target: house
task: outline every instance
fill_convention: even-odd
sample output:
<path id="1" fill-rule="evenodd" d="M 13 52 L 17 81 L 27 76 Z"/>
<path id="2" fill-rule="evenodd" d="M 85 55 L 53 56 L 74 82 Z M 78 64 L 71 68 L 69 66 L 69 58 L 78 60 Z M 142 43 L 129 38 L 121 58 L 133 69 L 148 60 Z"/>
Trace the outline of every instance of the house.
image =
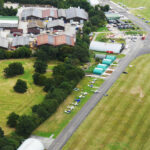
<path id="1" fill-rule="evenodd" d="M 82 23 L 87 20 L 88 20 L 88 14 L 85 10 L 78 7 L 79 8 L 71 7 L 68 9 L 66 9 L 66 20 L 71 23 L 72 21 L 73 23 L 73 21 Z"/>
<path id="2" fill-rule="evenodd" d="M 3 48 L 8 49 L 9 46 L 8 41 L 6 38 L 0 37 L 0 48 Z"/>
<path id="3" fill-rule="evenodd" d="M 14 35 L 12 36 L 21 36 L 23 33 L 23 29 L 18 29 L 14 28 L 10 30 L 10 33 Z"/>
<path id="4" fill-rule="evenodd" d="M 46 20 L 46 19 L 49 20 L 54 20 L 58 18 L 58 13 L 56 8 L 48 8 L 50 9 L 42 10 L 42 18 Z"/>
<path id="5" fill-rule="evenodd" d="M 47 23 L 47 29 L 50 30 L 64 30 L 65 28 L 64 21 L 59 19 L 60 20 L 56 20 L 50 21 Z"/>
<path id="6" fill-rule="evenodd" d="M 15 16 L 0 16 L 0 28 L 5 29 L 7 29 L 18 28 L 19 18 Z"/>
<path id="7" fill-rule="evenodd" d="M 17 36 L 19 37 L 15 37 L 12 42 L 12 47 L 17 47 L 22 46 L 29 45 L 29 38 L 27 37 L 21 36 Z"/>
<path id="8" fill-rule="evenodd" d="M 40 34 L 40 30 L 36 28 L 28 28 L 28 34 L 36 34 L 34 35 Z"/>
<path id="9" fill-rule="evenodd" d="M 107 43 L 95 41 L 92 41 L 90 44 L 89 50 L 90 49 L 91 50 L 103 52 L 112 53 L 121 53 L 122 49 L 123 51 L 124 46 L 121 44 L 111 43 Z"/>
<path id="10" fill-rule="evenodd" d="M 74 46 L 74 37 L 73 37 L 66 35 L 54 35 L 42 34 L 44 35 L 39 35 L 37 38 L 37 46 L 46 45 L 50 45 L 57 46 L 66 44 L 67 45 Z"/>

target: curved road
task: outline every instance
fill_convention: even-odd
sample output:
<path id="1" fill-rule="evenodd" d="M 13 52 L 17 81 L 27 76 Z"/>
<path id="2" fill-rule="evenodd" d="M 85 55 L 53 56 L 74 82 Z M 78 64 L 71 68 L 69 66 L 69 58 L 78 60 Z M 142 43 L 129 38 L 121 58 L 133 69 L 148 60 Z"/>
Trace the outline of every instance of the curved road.
<path id="1" fill-rule="evenodd" d="M 117 7 L 117 5 L 109 1 L 105 1 L 106 4 L 108 4 L 117 11 L 127 17 L 131 20 L 136 24 L 145 30 L 148 34 L 146 38 L 146 40 L 142 41 L 143 40 L 139 40 L 133 44 L 132 49 L 124 58 L 120 61 L 118 66 L 111 76 L 104 82 L 98 90 L 101 91 L 101 92 L 92 96 L 83 107 L 77 114 L 69 123 L 66 127 L 53 142 L 48 149 L 49 150 L 61 150 L 62 148 L 66 143 L 79 126 L 85 119 L 92 110 L 96 105 L 102 98 L 104 95 L 111 87 L 119 77 L 123 71 L 124 71 L 131 61 L 135 59 L 136 57 L 141 55 L 143 54 L 150 53 L 150 48 L 149 44 L 150 38 L 150 26 L 146 24 L 141 20 L 133 15 L 127 12 L 123 9 L 119 7 Z"/>

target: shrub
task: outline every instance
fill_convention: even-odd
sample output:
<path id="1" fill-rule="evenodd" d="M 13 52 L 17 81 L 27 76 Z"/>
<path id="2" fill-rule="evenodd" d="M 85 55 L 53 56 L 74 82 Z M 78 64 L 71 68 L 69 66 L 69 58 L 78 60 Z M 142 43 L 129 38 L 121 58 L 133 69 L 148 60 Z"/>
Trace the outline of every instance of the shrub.
<path id="1" fill-rule="evenodd" d="M 7 125 L 10 127 L 16 127 L 19 116 L 20 115 L 15 114 L 17 113 L 11 112 L 13 113 L 9 114 L 7 122 Z"/>
<path id="2" fill-rule="evenodd" d="M 26 82 L 20 79 L 18 79 L 15 86 L 14 85 L 14 90 L 19 93 L 25 93 L 27 90 L 27 86 Z"/>

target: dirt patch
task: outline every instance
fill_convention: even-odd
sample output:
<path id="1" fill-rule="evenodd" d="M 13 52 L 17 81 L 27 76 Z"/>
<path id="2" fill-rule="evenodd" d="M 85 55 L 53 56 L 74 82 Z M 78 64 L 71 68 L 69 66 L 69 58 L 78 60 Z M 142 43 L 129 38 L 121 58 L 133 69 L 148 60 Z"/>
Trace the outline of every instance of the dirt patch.
<path id="1" fill-rule="evenodd" d="M 142 98 L 144 97 L 144 94 L 142 89 L 139 85 L 138 87 L 135 87 L 131 89 L 130 93 L 134 95 L 140 94 L 139 95 L 139 97 Z"/>
<path id="2" fill-rule="evenodd" d="M 110 74 L 114 71 L 109 70 L 105 72 Z"/>

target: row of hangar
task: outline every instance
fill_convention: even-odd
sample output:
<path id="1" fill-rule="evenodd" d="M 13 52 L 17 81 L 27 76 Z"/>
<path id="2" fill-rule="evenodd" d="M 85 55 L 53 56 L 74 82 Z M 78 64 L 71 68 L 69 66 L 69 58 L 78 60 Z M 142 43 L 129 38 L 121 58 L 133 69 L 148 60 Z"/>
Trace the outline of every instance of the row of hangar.
<path id="1" fill-rule="evenodd" d="M 98 75 L 102 75 L 112 63 L 116 60 L 116 56 L 110 55 L 106 55 L 106 57 L 102 60 L 102 64 L 99 64 L 94 68 L 93 73 Z"/>

